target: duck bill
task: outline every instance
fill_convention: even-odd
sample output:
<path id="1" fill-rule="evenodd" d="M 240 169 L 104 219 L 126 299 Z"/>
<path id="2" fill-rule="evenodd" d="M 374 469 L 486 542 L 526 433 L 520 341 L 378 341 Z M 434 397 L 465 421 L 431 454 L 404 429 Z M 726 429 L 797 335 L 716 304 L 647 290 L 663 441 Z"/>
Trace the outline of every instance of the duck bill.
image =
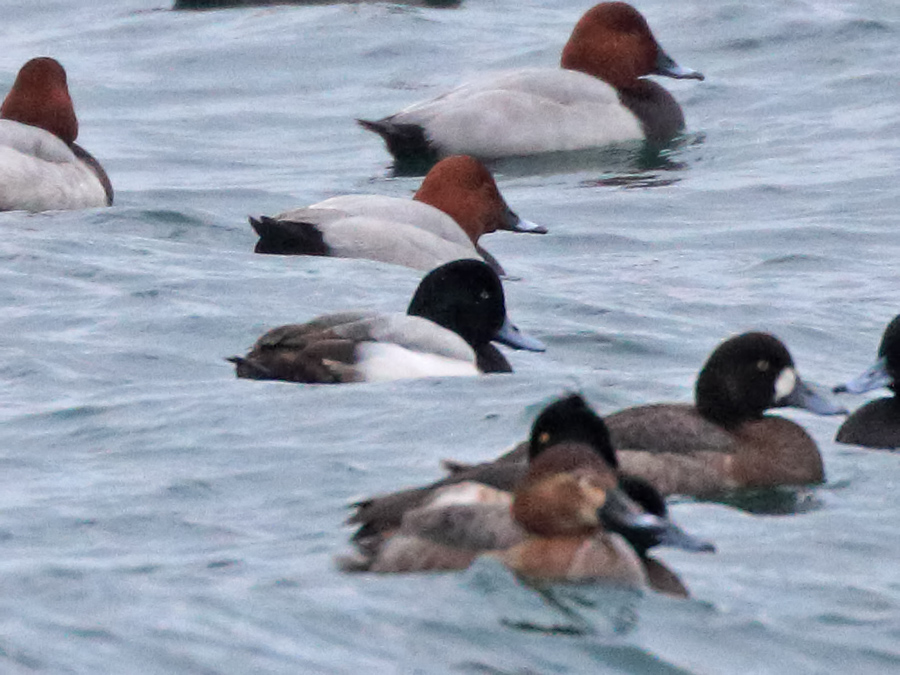
<path id="1" fill-rule="evenodd" d="M 492 341 L 499 342 L 515 349 L 539 352 L 546 351 L 546 346 L 538 339 L 519 330 L 507 317 L 501 327 L 492 339 Z"/>
<path id="2" fill-rule="evenodd" d="M 894 381 L 887 369 L 887 361 L 886 357 L 882 357 L 864 372 L 855 378 L 833 388 L 833 393 L 840 393 L 861 394 L 876 389 L 889 386 Z"/>
<path id="3" fill-rule="evenodd" d="M 819 415 L 844 415 L 848 413 L 847 409 L 833 401 L 828 395 L 825 388 L 811 383 L 807 383 L 796 376 L 796 383 L 790 393 L 775 402 L 775 407 L 792 407 L 804 409 Z"/>
<path id="4" fill-rule="evenodd" d="M 545 234 L 548 232 L 547 228 L 527 220 L 521 218 L 513 211 L 507 207 L 505 216 L 501 225 L 500 229 L 516 232 L 524 233 Z"/>
<path id="5" fill-rule="evenodd" d="M 704 75 L 698 71 L 680 66 L 667 54 L 659 48 L 655 69 L 652 73 L 676 79 L 688 79 L 705 80 Z"/>
<path id="6" fill-rule="evenodd" d="M 659 545 L 672 547 L 694 552 L 714 552 L 715 548 L 713 544 L 690 535 L 667 518 L 646 512 L 629 497 L 619 490 L 607 491 L 607 500 L 597 513 L 606 529 L 620 534 L 641 552 Z"/>
<path id="7" fill-rule="evenodd" d="M 688 533 L 670 521 L 666 520 L 668 526 L 659 536 L 659 545 L 682 549 L 691 552 L 707 552 L 712 553 L 716 550 L 714 544 L 708 541 L 703 540 Z"/>

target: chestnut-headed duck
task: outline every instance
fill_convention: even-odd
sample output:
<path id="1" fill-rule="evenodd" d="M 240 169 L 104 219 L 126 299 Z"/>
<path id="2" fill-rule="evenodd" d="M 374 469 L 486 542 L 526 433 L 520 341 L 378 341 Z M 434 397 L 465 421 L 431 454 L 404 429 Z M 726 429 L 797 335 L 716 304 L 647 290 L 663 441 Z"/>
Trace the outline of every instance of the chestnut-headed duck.
<path id="1" fill-rule="evenodd" d="M 53 210 L 68 210 L 112 205 L 113 191 L 108 176 L 95 158 L 75 142 L 78 134 L 78 124 L 67 85 L 66 72 L 56 60 L 46 57 L 30 59 L 21 69 L 0 108 L 0 211 L 23 210 L 35 212 Z"/>
<path id="2" fill-rule="evenodd" d="M 508 207 L 488 169 L 478 160 L 468 156 L 453 156 L 440 161 L 429 171 L 412 200 L 376 195 L 351 195 L 334 197 L 305 208 L 299 208 L 271 217 L 251 218 L 250 223 L 260 238 L 255 249 L 257 253 L 313 255 L 369 259 L 428 271 L 449 261 L 463 258 L 484 259 L 502 275 L 502 268 L 479 244 L 480 236 L 500 230 L 546 234 L 546 229 L 522 219 Z"/>
<path id="3" fill-rule="evenodd" d="M 649 583 L 656 590 L 683 597 L 688 593 L 676 575 L 646 552 L 655 545 L 671 545 L 695 551 L 713 551 L 712 545 L 689 536 L 669 520 L 663 501 L 650 485 L 638 480 L 622 479 L 616 471 L 616 457 L 602 421 L 578 396 L 569 396 L 548 406 L 536 419 L 529 443 L 529 462 L 507 462 L 507 471 L 468 472 L 426 487 L 357 503 L 357 512 L 349 521 L 362 525 L 353 538 L 360 555 L 341 560 L 345 569 L 356 571 L 397 572 L 463 569 L 487 551 L 519 574 L 533 579 L 564 580 L 604 579 L 638 585 Z"/>
<path id="4" fill-rule="evenodd" d="M 893 395 L 871 401 L 854 412 L 840 427 L 836 436 L 837 442 L 874 448 L 889 449 L 900 448 L 900 364 L 900 314 L 886 326 L 878 351 L 878 359 L 871 367 L 854 379 L 834 388 L 835 392 L 859 394 L 885 387 L 892 391 Z"/>
<path id="5" fill-rule="evenodd" d="M 507 319 L 502 284 L 494 271 L 485 263 L 474 260 L 460 260 L 443 265 L 422 278 L 405 314 L 379 314 L 365 311 L 322 315 L 306 323 L 281 326 L 264 334 L 245 357 L 230 357 L 240 378 L 315 383 L 369 382 L 435 376 L 472 376 L 485 372 L 511 372 L 511 367 L 501 352 L 490 343 L 496 341 L 518 349 L 544 352 L 544 344 L 520 331 Z"/>
<path id="6" fill-rule="evenodd" d="M 560 68 L 533 68 L 495 74 L 467 83 L 434 99 L 418 103 L 377 121 L 357 120 L 364 128 L 379 133 L 398 162 L 432 160 L 457 153 L 488 159 L 591 148 L 622 142 L 643 139 L 661 145 L 681 133 L 685 125 L 681 107 L 662 86 L 643 77 L 656 74 L 679 79 L 703 79 L 702 73 L 678 66 L 658 45 L 643 15 L 624 2 L 604 2 L 593 7 L 580 19 L 563 50 Z"/>

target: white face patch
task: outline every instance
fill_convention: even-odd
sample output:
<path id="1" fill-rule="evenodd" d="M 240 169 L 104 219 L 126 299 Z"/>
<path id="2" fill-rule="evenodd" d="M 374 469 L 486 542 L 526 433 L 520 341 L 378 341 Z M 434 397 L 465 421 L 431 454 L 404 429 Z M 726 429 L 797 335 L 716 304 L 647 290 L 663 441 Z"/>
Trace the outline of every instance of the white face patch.
<path id="1" fill-rule="evenodd" d="M 791 394 L 795 389 L 797 381 L 797 375 L 793 367 L 787 367 L 780 372 L 775 382 L 774 389 L 774 401 L 779 402 Z"/>

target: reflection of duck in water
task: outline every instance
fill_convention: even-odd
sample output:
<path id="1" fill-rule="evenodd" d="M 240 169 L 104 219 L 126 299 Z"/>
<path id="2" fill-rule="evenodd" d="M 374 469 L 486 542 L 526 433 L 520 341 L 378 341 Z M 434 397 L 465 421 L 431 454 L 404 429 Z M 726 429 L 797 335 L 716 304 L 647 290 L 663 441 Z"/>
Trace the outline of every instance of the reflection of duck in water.
<path id="1" fill-rule="evenodd" d="M 571 396 L 548 406 L 536 420 L 531 434 L 529 463 L 524 472 L 514 462 L 481 477 L 489 482 L 481 483 L 475 469 L 456 483 L 374 499 L 360 505 L 351 522 L 363 523 L 354 538 L 362 553 L 360 558 L 344 561 L 345 567 L 356 571 L 401 572 L 465 569 L 480 555 L 490 555 L 524 578 L 534 581 L 576 581 L 599 580 L 630 587 L 652 587 L 681 596 L 687 592 L 675 575 L 645 553 L 654 545 L 667 544 L 695 550 L 712 550 L 712 546 L 689 536 L 668 520 L 661 499 L 650 486 L 634 480 L 625 490 L 620 486 L 615 457 L 605 426 L 579 396 Z M 382 520 L 381 498 L 397 507 L 406 493 L 408 509 L 399 509 L 399 522 L 394 527 Z M 516 484 L 513 495 L 495 486 L 507 486 L 511 478 Z M 655 505 L 648 511 L 641 505 L 649 500 Z"/>

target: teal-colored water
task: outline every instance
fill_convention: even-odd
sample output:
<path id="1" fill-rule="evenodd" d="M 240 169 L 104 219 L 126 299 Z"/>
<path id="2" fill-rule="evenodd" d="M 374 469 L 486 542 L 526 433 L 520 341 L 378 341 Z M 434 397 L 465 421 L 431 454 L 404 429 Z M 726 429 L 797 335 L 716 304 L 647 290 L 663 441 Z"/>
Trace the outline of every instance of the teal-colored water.
<path id="1" fill-rule="evenodd" d="M 900 116 L 896 76 L 900 8 L 891 0 L 642 1 L 637 4 L 672 57 L 707 74 L 706 82 L 664 82 L 684 106 L 691 135 L 683 146 L 652 162 L 633 150 L 510 161 L 494 166 L 502 193 L 520 215 L 551 228 L 545 237 L 495 233 L 483 243 L 517 280 L 506 282 L 510 315 L 549 346 L 546 354 L 512 353 L 515 376 L 322 388 L 235 380 L 223 357 L 244 351 L 265 328 L 344 308 L 403 309 L 417 282 L 416 272 L 363 261 L 256 256 L 246 215 L 271 213 L 350 191 L 410 196 L 420 178 L 395 178 L 380 140 L 355 126 L 353 117 L 380 117 L 484 70 L 555 64 L 569 31 L 590 2 L 469 0 L 448 11 L 365 3 L 172 13 L 164 0 L 20 3 L 0 1 L 4 54 L 0 67 L 0 93 L 28 58 L 50 54 L 65 64 L 81 125 L 80 142 L 105 164 L 118 194 L 115 208 L 81 213 L 0 214 L 0 616 L 0 670 L 4 673 L 444 673 L 889 673 L 900 669 L 900 455 L 838 446 L 832 440 L 840 419 L 784 412 L 808 428 L 822 449 L 829 482 L 773 509 L 788 515 L 759 515 L 719 504 L 675 503 L 673 513 L 683 527 L 718 544 L 716 555 L 660 553 L 693 590 L 688 602 L 585 588 L 563 601 L 581 616 L 577 635 L 551 629 L 572 621 L 487 562 L 463 574 L 394 578 L 345 576 L 331 562 L 347 546 L 346 505 L 360 496 L 433 479 L 444 456 L 472 460 L 491 456 L 523 437 L 540 405 L 564 390 L 581 389 L 603 413 L 647 401 L 690 400 L 695 373 L 714 345 L 735 332 L 761 328 L 782 336 L 805 378 L 833 385 L 871 363 L 884 325 L 898 312 Z"/>

